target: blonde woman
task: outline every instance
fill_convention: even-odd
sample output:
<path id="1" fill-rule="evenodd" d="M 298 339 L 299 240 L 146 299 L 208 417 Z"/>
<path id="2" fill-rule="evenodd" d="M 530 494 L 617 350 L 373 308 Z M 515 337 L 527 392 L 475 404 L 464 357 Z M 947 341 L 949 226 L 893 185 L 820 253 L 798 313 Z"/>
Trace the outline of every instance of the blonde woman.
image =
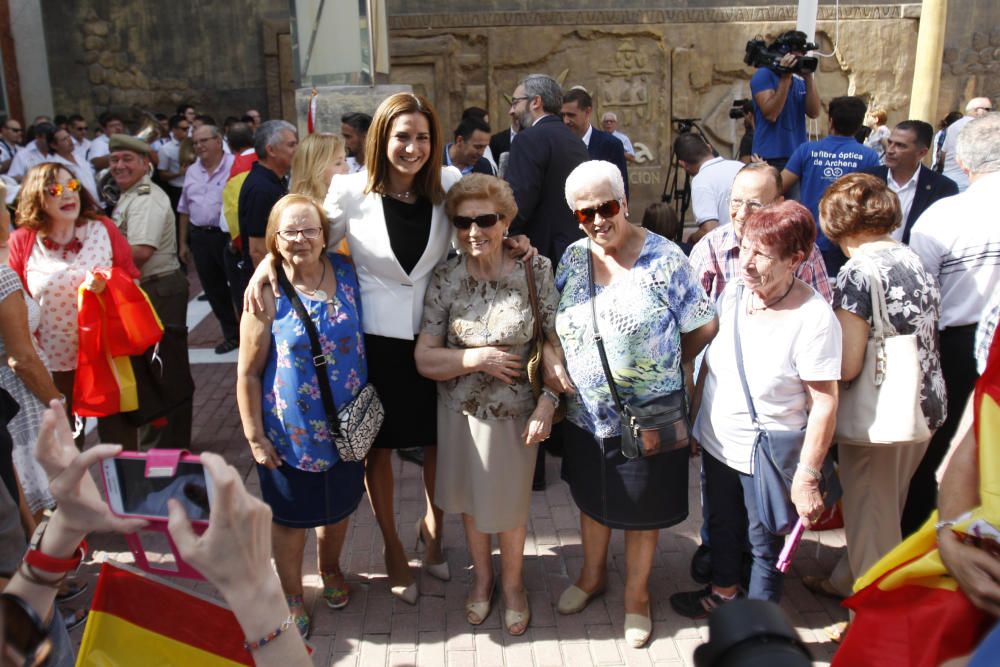
<path id="1" fill-rule="evenodd" d="M 345 144 L 341 136 L 333 133 L 314 133 L 306 137 L 298 146 L 293 158 L 289 192 L 308 196 L 320 202 L 324 201 L 334 175 L 349 173 Z M 337 245 L 336 252 L 346 255 L 350 254 L 346 238 Z"/>

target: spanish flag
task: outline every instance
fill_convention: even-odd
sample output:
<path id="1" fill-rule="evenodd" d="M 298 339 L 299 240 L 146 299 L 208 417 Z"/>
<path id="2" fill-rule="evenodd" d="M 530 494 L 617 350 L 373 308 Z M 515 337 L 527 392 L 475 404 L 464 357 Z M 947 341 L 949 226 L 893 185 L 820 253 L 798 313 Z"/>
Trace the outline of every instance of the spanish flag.
<path id="1" fill-rule="evenodd" d="M 137 665 L 148 667 L 191 665 L 210 667 L 229 667 L 237 665 L 255 665 L 252 656 L 244 647 L 243 633 L 234 615 L 230 610 L 174 587 L 105 563 L 101 569 L 85 631 L 78 655 L 76 666 L 123 667 Z"/>
<path id="2" fill-rule="evenodd" d="M 857 613 L 832 663 L 832 667 L 854 667 L 868 665 L 883 667 L 936 667 L 946 660 L 970 653 L 997 619 L 974 607 L 945 568 L 938 551 L 935 525 L 939 519 L 936 511 L 921 528 L 878 562 L 856 582 L 854 595 L 843 604 Z M 993 336 L 987 369 L 977 382 L 974 394 L 974 430 L 979 453 L 980 505 L 952 527 L 957 533 L 968 535 L 973 524 L 979 521 L 1000 529 L 1000 336 Z"/>

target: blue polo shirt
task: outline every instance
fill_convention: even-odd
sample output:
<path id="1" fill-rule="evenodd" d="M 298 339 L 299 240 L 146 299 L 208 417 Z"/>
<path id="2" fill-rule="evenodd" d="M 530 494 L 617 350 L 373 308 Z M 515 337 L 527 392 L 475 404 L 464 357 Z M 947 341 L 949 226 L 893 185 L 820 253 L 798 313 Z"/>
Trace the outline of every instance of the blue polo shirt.
<path id="1" fill-rule="evenodd" d="M 805 107 L 806 93 L 805 81 L 799 76 L 793 75 L 785 105 L 774 123 L 767 120 L 763 115 L 758 105 L 754 101 L 755 129 L 753 137 L 753 153 L 765 159 L 788 158 L 798 146 L 807 140 Z M 755 99 L 758 93 L 769 90 L 776 90 L 780 82 L 780 76 L 768 68 L 758 68 L 751 79 L 750 86 L 752 95 Z"/>
<path id="2" fill-rule="evenodd" d="M 804 143 L 795 150 L 785 168 L 800 178 L 800 194 L 799 201 L 810 210 L 819 230 L 818 204 L 829 185 L 844 175 L 880 165 L 876 152 L 860 143 L 852 137 L 836 136 L 829 136 L 818 141 Z M 822 252 L 838 247 L 824 236 L 820 229 L 816 242 Z"/>

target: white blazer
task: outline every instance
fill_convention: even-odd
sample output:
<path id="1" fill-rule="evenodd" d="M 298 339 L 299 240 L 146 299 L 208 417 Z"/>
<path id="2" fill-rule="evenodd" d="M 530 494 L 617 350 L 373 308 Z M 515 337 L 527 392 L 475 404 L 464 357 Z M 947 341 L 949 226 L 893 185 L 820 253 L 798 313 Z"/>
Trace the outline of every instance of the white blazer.
<path id="1" fill-rule="evenodd" d="M 362 303 L 362 324 L 364 333 L 395 338 L 413 340 L 419 331 L 422 318 L 425 292 L 435 265 L 446 259 L 453 234 L 442 204 L 433 206 L 429 239 L 423 254 L 409 275 L 405 272 L 392 251 L 385 220 L 381 194 L 373 193 L 363 194 L 368 176 L 366 169 L 353 174 L 333 176 L 323 207 L 328 217 L 330 248 L 334 247 L 346 235 L 359 280 Z M 441 180 L 445 192 L 462 177 L 455 167 L 444 167 Z"/>

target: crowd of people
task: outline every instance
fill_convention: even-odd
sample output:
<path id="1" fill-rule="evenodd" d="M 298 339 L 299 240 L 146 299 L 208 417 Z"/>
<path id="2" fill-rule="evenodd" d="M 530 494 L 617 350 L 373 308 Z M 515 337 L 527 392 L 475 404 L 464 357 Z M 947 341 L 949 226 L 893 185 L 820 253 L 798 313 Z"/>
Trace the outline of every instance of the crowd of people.
<path id="1" fill-rule="evenodd" d="M 391 593 L 411 606 L 420 596 L 394 516 L 393 449 L 422 448 L 424 510 L 413 527 L 428 575 L 449 581 L 452 567 L 443 545 L 444 513 L 461 514 L 473 573 L 464 612 L 473 626 L 488 619 L 498 589 L 506 631 L 521 636 L 532 622 L 522 564 L 532 490 L 545 485 L 543 449 L 562 457 L 561 473 L 580 512 L 582 568 L 556 603 L 559 614 L 577 614 L 606 589 L 611 532 L 625 531 L 624 639 L 639 648 L 652 636 L 650 579 L 659 533 L 687 519 L 689 457 L 701 456 L 701 541 L 690 567 L 701 588 L 673 594 L 669 603 L 679 615 L 700 619 L 740 596 L 779 602 L 785 577 L 777 563 L 788 529 L 772 526 L 775 502 L 811 528 L 832 505 L 827 468 L 838 458 L 847 549 L 832 572 L 805 581 L 816 593 L 846 598 L 858 578 L 924 521 L 938 505 L 936 476 L 976 379 L 976 332 L 988 341 L 997 322 L 1000 232 L 988 214 L 1000 191 L 1000 118 L 986 98 L 976 98 L 942 141 L 945 176 L 921 164 L 937 142 L 930 124 L 910 119 L 891 128 L 857 96 L 831 99 L 828 137 L 806 142 L 805 117 L 817 117 L 822 104 L 812 75 L 759 69 L 753 78 L 753 158 L 726 161 L 698 133 L 681 134 L 674 144 L 680 165 L 692 175 L 697 230 L 685 255 L 671 210 L 651 206 L 639 225 L 631 218 L 627 168 L 635 153 L 610 111 L 592 127 L 593 99 L 581 86 L 565 90 L 549 75 L 529 74 L 511 91 L 510 127 L 493 134 L 484 109 L 468 108 L 448 135 L 432 103 L 416 93 L 392 94 L 373 112 L 344 114 L 340 130 L 299 137 L 294 125 L 252 112 L 221 127 L 186 105 L 165 122 L 161 140 L 127 135 L 121 117 L 101 116 L 102 135 L 88 140 L 84 118 L 33 125 L 33 141 L 19 151 L 7 141 L 17 121 L 4 123 L 0 157 L 19 193 L 7 268 L 0 270 L 0 350 L 9 361 L 0 382 L 22 408 L 8 426 L 16 471 L 0 494 L 26 503 L 25 526 L 58 505 L 47 540 L 31 546 L 58 560 L 68 558 L 88 530 L 138 528 L 107 513 L 83 470 L 119 450 L 103 446 L 78 453 L 69 430 L 76 363 L 76 293 L 104 288 L 93 268 L 115 265 L 139 282 L 164 325 L 184 333 L 191 263 L 222 331 L 218 354 L 238 350 L 236 381 L 239 410 L 267 509 L 248 496 L 224 461 L 205 454 L 216 485 L 233 487 L 202 538 L 193 537 L 175 506 L 170 519 L 180 549 L 231 601 L 258 659 L 305 655 L 289 628 L 308 638 L 312 620 L 303 599 L 303 561 L 308 529 L 315 529 L 323 600 L 334 610 L 350 605 L 352 592 L 340 562 L 349 520 L 366 492 L 380 530 Z M 920 381 L 913 389 L 928 436 L 914 442 L 837 442 L 838 396 L 847 383 L 865 383 L 872 339 L 914 336 Z M 99 420 L 100 439 L 131 449 L 190 444 L 191 395 L 139 428 L 121 414 Z M 339 452 L 347 408 L 375 394 L 385 416 L 362 463 Z M 62 582 L 28 569 L 9 586 L 45 617 Z M 763 488 L 759 469 L 762 433 L 791 449 L 787 484 Z M 246 586 L 215 557 L 227 535 L 249 551 L 242 575 L 268 593 L 248 604 Z M 250 540 L 226 522 L 242 511 L 267 528 Z M 973 600 L 996 595 L 1000 582 L 962 579 Z M 854 138 L 869 116 L 876 126 L 866 147 Z M 958 164 L 968 183 L 948 179 L 949 162 Z M 492 535 L 498 535 L 500 573 L 494 571 Z"/>

